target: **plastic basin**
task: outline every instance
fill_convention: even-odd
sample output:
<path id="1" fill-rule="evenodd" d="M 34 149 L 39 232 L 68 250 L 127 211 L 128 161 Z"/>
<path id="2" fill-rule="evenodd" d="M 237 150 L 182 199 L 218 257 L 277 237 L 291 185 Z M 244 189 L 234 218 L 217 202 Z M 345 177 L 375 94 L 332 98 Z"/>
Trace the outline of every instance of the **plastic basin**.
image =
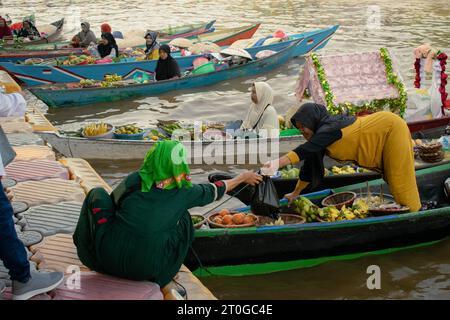
<path id="1" fill-rule="evenodd" d="M 142 132 L 135 134 L 120 134 L 114 133 L 114 137 L 115 139 L 126 140 L 143 140 L 144 134 L 145 133 L 143 130 Z"/>
<path id="2" fill-rule="evenodd" d="M 214 72 L 215 70 L 214 64 L 213 62 L 209 62 L 209 63 L 204 64 L 194 69 L 192 72 L 193 75 L 199 75 Z"/>

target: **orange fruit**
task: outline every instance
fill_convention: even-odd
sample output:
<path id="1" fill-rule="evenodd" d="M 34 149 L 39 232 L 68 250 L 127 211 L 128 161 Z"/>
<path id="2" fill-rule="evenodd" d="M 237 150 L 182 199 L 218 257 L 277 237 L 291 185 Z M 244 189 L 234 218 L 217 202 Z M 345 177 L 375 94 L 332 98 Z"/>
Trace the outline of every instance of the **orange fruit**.
<path id="1" fill-rule="evenodd" d="M 234 224 L 239 225 L 243 223 L 244 221 L 245 215 L 242 213 L 236 213 L 238 214 L 234 214 L 232 220 Z"/>
<path id="2" fill-rule="evenodd" d="M 244 217 L 243 224 L 252 224 L 254 223 L 254 219 L 253 216 L 247 215 Z"/>
<path id="3" fill-rule="evenodd" d="M 223 216 L 222 220 L 222 224 L 227 225 L 229 225 L 233 223 L 233 218 L 232 216 L 228 214 L 228 215 Z"/>
<path id="4" fill-rule="evenodd" d="M 222 209 L 219 213 L 220 216 L 223 217 L 230 214 L 230 211 L 227 209 Z"/>

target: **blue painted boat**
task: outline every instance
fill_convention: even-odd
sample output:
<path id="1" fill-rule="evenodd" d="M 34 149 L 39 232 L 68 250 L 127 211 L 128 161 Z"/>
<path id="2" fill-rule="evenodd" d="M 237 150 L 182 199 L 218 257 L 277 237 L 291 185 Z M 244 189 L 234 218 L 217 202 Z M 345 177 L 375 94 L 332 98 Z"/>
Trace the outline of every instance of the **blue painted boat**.
<path id="1" fill-rule="evenodd" d="M 294 41 L 287 47 L 280 51 L 268 57 L 261 59 L 252 61 L 242 65 L 233 66 L 229 68 L 205 74 L 190 76 L 182 78 L 141 84 L 135 82 L 117 87 L 99 87 L 85 88 L 78 86 L 78 83 L 73 84 L 63 84 L 47 85 L 30 88 L 30 91 L 43 101 L 50 107 L 55 107 L 78 106 L 100 102 L 115 101 L 136 97 L 145 96 L 153 96 L 170 91 L 188 89 L 211 85 L 234 78 L 252 76 L 259 74 L 268 72 L 284 64 L 295 56 L 295 50 L 300 42 L 306 41 L 304 39 Z"/>
<path id="2" fill-rule="evenodd" d="M 155 69 L 157 61 L 137 61 L 107 64 L 74 66 L 28 65 L 23 65 L 5 62 L 1 62 L 0 65 L 2 67 L 29 86 L 59 83 L 64 83 L 77 82 L 83 79 L 103 80 L 105 75 L 110 74 L 117 74 L 121 76 L 125 79 L 131 79 L 137 73 L 146 73 L 151 76 Z M 322 48 L 326 45 L 339 26 L 337 25 L 327 28 L 308 32 L 291 36 L 291 40 L 270 45 L 254 47 L 246 50 L 254 57 L 259 51 L 266 50 L 280 51 L 298 40 L 302 40 L 297 45 L 294 50 L 294 58 Z M 198 55 L 183 57 L 175 57 L 181 69 L 191 68 L 193 61 L 200 56 Z"/>

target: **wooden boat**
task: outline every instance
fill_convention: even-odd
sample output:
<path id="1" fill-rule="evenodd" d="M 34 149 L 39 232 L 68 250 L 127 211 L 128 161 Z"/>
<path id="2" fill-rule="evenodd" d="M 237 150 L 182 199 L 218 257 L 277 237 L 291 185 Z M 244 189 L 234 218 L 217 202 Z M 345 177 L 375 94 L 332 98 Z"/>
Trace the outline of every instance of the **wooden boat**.
<path id="1" fill-rule="evenodd" d="M 26 50 L 22 49 L 13 50 L 10 48 L 7 50 L 0 50 L 0 62 L 11 62 L 13 63 L 31 58 L 49 59 L 61 57 L 65 57 L 71 55 L 76 55 L 87 54 L 86 49 L 76 48 L 70 48 L 70 42 L 66 41 L 42 46 L 31 45 L 26 48 Z M 212 20 L 211 22 L 180 26 L 159 31 L 157 31 L 162 38 L 171 39 L 178 37 L 194 37 L 200 34 L 213 31 L 213 26 L 216 21 Z"/>
<path id="2" fill-rule="evenodd" d="M 10 51 L 0 51 L 0 62 L 8 62 L 15 63 L 20 61 L 24 61 L 28 59 L 48 59 L 66 57 L 70 55 L 79 55 L 89 53 L 85 49 L 79 48 L 69 48 L 65 49 L 53 50 L 29 51 L 16 51 L 18 52 Z M 0 68 L 5 69 L 1 65 Z"/>
<path id="3" fill-rule="evenodd" d="M 189 163 L 194 164 L 210 164 L 214 162 L 218 164 L 235 163 L 249 164 L 250 163 L 262 163 L 279 155 L 287 152 L 293 149 L 305 141 L 302 136 L 294 136 L 290 137 L 283 137 L 275 139 L 248 139 L 213 141 L 182 141 L 187 151 L 187 158 Z M 83 158 L 87 160 L 100 159 L 109 159 L 113 156 L 117 160 L 143 159 L 148 151 L 156 142 L 149 140 L 131 140 L 103 139 L 95 140 L 79 137 L 73 137 L 52 131 L 46 132 L 38 132 L 42 139 L 48 143 L 56 150 L 60 153 L 68 157 Z"/>
<path id="4" fill-rule="evenodd" d="M 25 47 L 30 46 L 42 44 L 46 44 L 54 42 L 60 39 L 64 24 L 64 18 L 61 19 L 54 22 L 49 25 L 40 27 L 38 29 L 41 33 L 41 34 L 45 32 L 47 34 L 39 39 L 33 40 L 26 42 L 20 44 Z M 4 43 L 3 48 L 15 47 L 17 45 L 15 44 Z"/>
<path id="5" fill-rule="evenodd" d="M 40 137 L 60 153 L 67 157 L 72 157 L 88 159 L 109 159 L 113 153 L 115 159 L 143 159 L 148 150 L 153 146 L 155 142 L 150 140 L 144 140 L 140 141 L 130 140 L 105 139 L 91 140 L 85 138 L 69 136 L 55 130 L 47 132 L 39 132 Z M 293 135 L 286 137 L 281 137 L 277 139 L 267 139 L 264 141 L 260 139 L 249 139 L 244 142 L 234 140 L 214 141 L 215 146 L 222 146 L 222 158 L 219 160 L 226 164 L 226 157 L 245 157 L 245 163 L 250 163 L 250 160 L 258 156 L 260 152 L 258 147 L 258 143 L 264 143 L 270 146 L 278 145 L 278 152 L 273 147 L 268 150 L 282 154 L 287 153 L 305 141 L 302 135 Z M 445 134 L 445 126 L 440 127 L 431 134 L 423 134 L 424 131 L 413 131 L 423 127 L 418 127 L 414 121 L 408 124 L 413 136 L 420 133 L 420 137 L 429 139 L 434 138 L 438 138 Z M 293 190 L 296 183 L 296 179 L 285 179 L 278 182 L 281 196 Z M 210 148 L 214 146 L 210 141 L 189 141 L 184 143 L 189 152 L 195 148 Z M 370 180 L 379 178 L 379 175 L 375 173 L 361 174 L 349 175 L 350 181 L 359 181 L 354 179 Z M 334 176 L 327 178 L 327 188 L 334 188 L 342 185 L 342 181 L 343 177 Z M 195 154 L 189 157 L 190 163 L 203 163 L 202 156 L 195 156 Z M 337 162 L 327 162 L 327 168 L 337 164 Z M 333 183 L 335 180 L 339 180 L 339 185 Z M 264 163 L 263 160 L 257 163 Z"/>
<path id="6" fill-rule="evenodd" d="M 441 208 L 412 213 L 398 214 L 347 221 L 311 223 L 292 225 L 226 229 L 201 229 L 196 231 L 195 238 L 184 264 L 198 276 L 218 275 L 223 276 L 237 276 L 268 273 L 313 266 L 332 260 L 357 258 L 369 254 L 383 254 L 433 243 L 450 235 L 450 203 L 444 191 L 444 182 L 450 175 L 450 163 L 417 171 L 417 181 L 422 201 L 427 200 L 436 200 Z M 318 203 L 332 192 L 353 191 L 358 193 L 366 184 L 356 184 L 332 190 L 325 190 L 308 196 L 313 202 Z M 369 184 L 376 190 L 382 186 L 385 193 L 389 193 L 387 185 L 381 180 L 375 180 Z M 248 206 L 237 211 L 250 211 Z"/>
<path id="7" fill-rule="evenodd" d="M 76 82 L 85 79 L 103 80 L 105 75 L 110 74 L 117 74 L 126 79 L 132 78 L 136 72 L 145 73 L 152 76 L 157 64 L 156 60 L 148 61 L 134 61 L 109 64 L 89 65 L 74 66 L 28 65 L 16 64 L 8 62 L 0 62 L 0 66 L 7 70 L 18 79 L 29 86 L 33 86 L 47 84 Z M 254 57 L 259 51 L 266 50 L 280 51 L 298 40 L 302 40 L 295 49 L 294 54 L 295 57 L 307 54 L 310 52 L 323 48 L 328 42 L 339 27 L 337 25 L 328 28 L 292 35 L 288 41 L 278 43 L 264 46 L 257 46 L 246 50 Z M 194 60 L 201 55 L 195 55 L 183 57 L 174 55 L 181 69 L 186 69 L 191 67 Z"/>
<path id="8" fill-rule="evenodd" d="M 193 39 L 193 42 L 212 42 L 220 46 L 228 46 L 232 44 L 237 40 L 246 39 L 252 38 L 260 26 L 260 23 L 253 25 L 222 30 L 220 31 L 216 31 L 212 33 L 208 33 L 200 35 Z"/>
<path id="9" fill-rule="evenodd" d="M 347 185 L 361 183 L 383 178 L 379 172 L 369 171 L 371 172 L 365 172 L 350 174 L 338 174 L 325 176 L 321 185 L 315 188 L 308 187 L 302 191 L 302 194 L 308 194 L 312 192 L 317 192 L 321 190 L 339 188 Z M 299 178 L 289 179 L 274 178 L 272 180 L 280 200 L 287 194 L 292 192 L 295 188 Z M 253 192 L 252 188 L 247 188 L 237 194 L 231 191 L 230 195 L 235 197 L 248 206 L 251 203 Z M 416 170 L 420 170 L 450 163 L 450 160 L 445 159 L 436 163 L 427 163 L 417 159 L 415 165 Z M 224 172 L 214 172 L 208 176 L 209 182 L 214 182 L 232 178 L 236 175 Z M 328 157 L 324 157 L 324 166 L 329 169 L 333 166 L 342 166 L 352 163 L 340 163 Z"/>
<path id="10" fill-rule="evenodd" d="M 159 38 L 166 39 L 172 39 L 176 38 L 181 37 L 185 38 L 192 37 L 205 33 L 212 29 L 214 24 L 215 24 L 216 20 L 212 20 L 206 23 L 188 24 L 180 26 L 173 27 L 169 27 L 163 30 L 158 31 Z"/>
<path id="11" fill-rule="evenodd" d="M 116 101 L 136 97 L 156 95 L 171 91 L 189 89 L 212 85 L 224 81 L 240 77 L 247 77 L 268 72 L 277 68 L 284 64 L 293 58 L 295 49 L 299 42 L 304 40 L 298 40 L 286 48 L 266 58 L 251 61 L 245 64 L 232 66 L 226 69 L 220 70 L 205 74 L 188 76 L 183 78 L 139 84 L 133 81 L 129 84 L 123 86 L 111 88 L 105 87 L 81 88 L 83 87 L 68 88 L 66 84 L 57 84 L 30 88 L 30 91 L 50 107 L 55 107 L 78 106 L 108 101 Z"/>
<path id="12" fill-rule="evenodd" d="M 128 140 L 106 139 L 90 140 L 85 138 L 69 136 L 54 130 L 46 132 L 38 132 L 42 139 L 48 143 L 60 153 L 67 157 L 71 157 L 87 159 L 109 159 L 113 153 L 115 159 L 131 160 L 134 159 L 143 159 L 147 152 L 156 142 L 149 140 Z M 222 146 L 222 163 L 226 163 L 226 157 L 245 156 L 249 161 L 260 154 L 258 146 L 261 143 L 271 146 L 277 145 L 278 151 L 272 148 L 267 150 L 283 154 L 289 152 L 305 141 L 302 135 L 294 135 L 275 139 L 248 139 L 244 141 L 231 140 L 217 141 L 213 142 L 217 146 Z M 438 138 L 445 134 L 445 129 L 448 123 L 441 123 L 444 125 L 427 131 L 427 127 L 417 126 L 415 121 L 407 124 L 413 136 L 420 133 L 420 138 L 433 139 Z M 211 141 L 186 141 L 184 144 L 190 154 L 188 160 L 192 163 L 202 163 L 202 157 L 193 153 L 194 148 L 212 148 Z M 286 190 L 293 190 L 296 183 L 296 179 L 288 179 L 277 182 L 280 186 L 280 195 L 287 194 Z M 379 178 L 379 175 L 374 173 L 352 175 L 350 179 L 357 179 L 362 178 L 364 181 Z M 332 182 L 338 178 L 328 177 L 329 183 L 326 188 L 334 188 L 338 186 Z M 338 164 L 330 162 L 327 167 Z M 414 131 L 421 128 L 423 131 Z M 432 134 L 426 134 L 432 130 Z M 257 163 L 264 163 L 263 160 Z"/>

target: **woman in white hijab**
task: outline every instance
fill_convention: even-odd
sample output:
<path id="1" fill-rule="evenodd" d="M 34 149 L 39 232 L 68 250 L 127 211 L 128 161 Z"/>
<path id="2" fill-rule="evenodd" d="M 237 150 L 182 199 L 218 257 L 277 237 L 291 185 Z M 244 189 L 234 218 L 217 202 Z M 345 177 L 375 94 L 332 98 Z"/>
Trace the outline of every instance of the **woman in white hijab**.
<path id="1" fill-rule="evenodd" d="M 267 137 L 276 138 L 279 136 L 279 124 L 277 112 L 273 106 L 273 90 L 266 82 L 255 82 L 252 87 L 251 98 L 252 102 L 253 102 L 247 115 L 241 127 L 242 130 L 253 130 L 260 134 L 260 136 L 266 136 L 265 131 L 267 129 Z"/>

